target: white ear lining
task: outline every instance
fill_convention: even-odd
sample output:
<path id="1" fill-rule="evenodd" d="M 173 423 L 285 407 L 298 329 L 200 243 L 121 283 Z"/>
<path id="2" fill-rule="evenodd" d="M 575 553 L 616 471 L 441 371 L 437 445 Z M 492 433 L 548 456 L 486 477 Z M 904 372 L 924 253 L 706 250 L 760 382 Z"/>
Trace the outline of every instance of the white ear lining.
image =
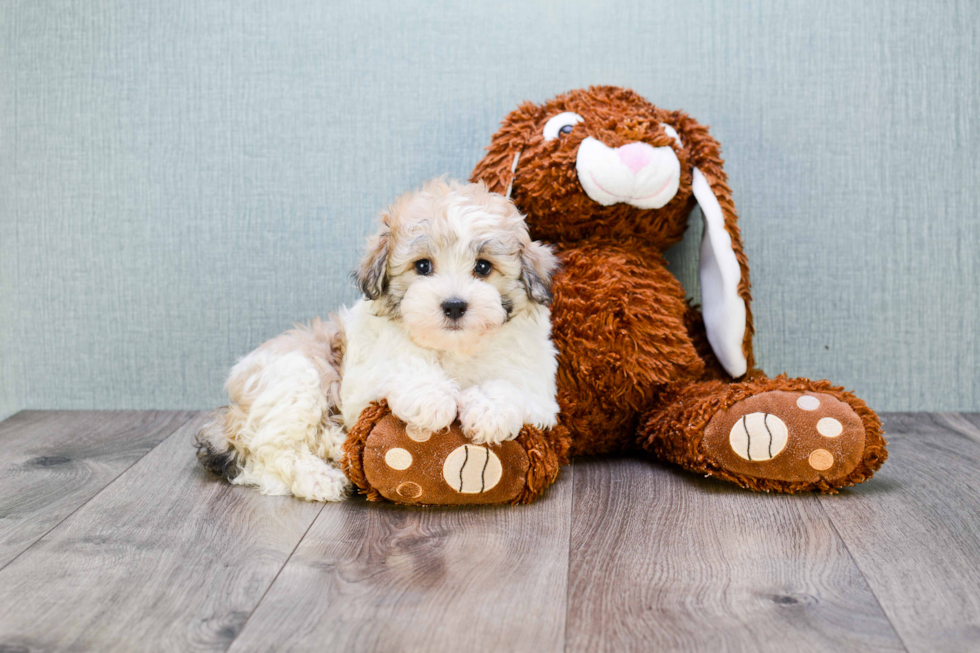
<path id="1" fill-rule="evenodd" d="M 522 151 L 518 151 L 514 158 L 511 169 L 512 176 L 505 195 L 509 200 L 511 197 L 512 189 L 513 185 L 513 181 Z"/>
<path id="2" fill-rule="evenodd" d="M 671 125 L 664 123 L 663 126 L 665 132 L 670 136 L 683 148 L 683 144 L 677 132 Z"/>
<path id="3" fill-rule="evenodd" d="M 699 169 L 693 168 L 693 193 L 701 209 L 704 221 L 704 229 L 700 253 L 699 274 L 701 285 L 702 310 L 708 340 L 721 365 L 733 377 L 740 377 L 747 372 L 747 362 L 742 349 L 746 328 L 746 307 L 744 301 L 738 293 L 738 286 L 741 280 L 741 270 L 732 245 L 732 240 L 725 227 L 722 209 L 707 180 Z"/>

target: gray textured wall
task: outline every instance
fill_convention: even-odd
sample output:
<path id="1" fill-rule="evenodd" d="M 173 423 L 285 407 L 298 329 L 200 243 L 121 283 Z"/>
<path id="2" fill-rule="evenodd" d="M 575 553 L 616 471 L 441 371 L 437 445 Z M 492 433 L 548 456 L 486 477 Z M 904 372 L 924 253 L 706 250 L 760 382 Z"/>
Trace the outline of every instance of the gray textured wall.
<path id="1" fill-rule="evenodd" d="M 829 378 L 855 389 L 878 409 L 980 409 L 978 320 L 980 143 L 980 11 L 977 4 L 835 0 L 831 2 L 443 2 L 337 5 L 299 0 L 5 1 L 0 14 L 0 417 L 27 407 L 206 407 L 220 402 L 222 377 L 234 359 L 292 322 L 323 313 L 356 295 L 345 277 L 378 209 L 404 190 L 440 173 L 467 176 L 501 117 L 522 99 L 542 100 L 562 91 L 598 82 L 632 86 L 660 106 L 686 109 L 708 125 L 723 144 L 753 270 L 758 360 L 766 370 Z M 691 242 L 671 255 L 685 283 L 692 280 Z"/>

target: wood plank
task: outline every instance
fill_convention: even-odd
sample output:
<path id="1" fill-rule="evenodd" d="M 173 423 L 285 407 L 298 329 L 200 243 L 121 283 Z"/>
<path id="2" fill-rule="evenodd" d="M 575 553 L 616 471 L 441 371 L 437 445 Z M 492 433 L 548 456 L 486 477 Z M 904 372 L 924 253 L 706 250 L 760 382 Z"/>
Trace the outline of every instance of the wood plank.
<path id="1" fill-rule="evenodd" d="M 96 494 L 193 416 L 190 412 L 134 411 L 100 412 L 74 411 L 23 411 L 0 423 L 0 568 L 6 565 L 46 533 Z"/>
<path id="2" fill-rule="evenodd" d="M 203 414 L 188 422 L 113 483 L 0 572 L 0 650 L 159 651 L 224 651 L 323 506 L 286 497 L 265 497 L 248 488 L 235 487 L 211 477 L 198 465 L 192 443 L 194 433 L 206 422 Z"/>
<path id="3" fill-rule="evenodd" d="M 569 577 L 568 651 L 901 651 L 903 646 L 814 496 L 762 495 L 639 459 L 603 459 L 579 462 L 576 469 Z"/>
<path id="4" fill-rule="evenodd" d="M 835 497 L 821 497 L 821 501 L 909 651 L 980 651 L 980 433 L 976 416 L 919 414 L 884 414 L 883 419 L 889 443 L 890 458 L 872 481 Z"/>
<path id="5" fill-rule="evenodd" d="M 955 432 L 980 444 L 980 413 L 934 413 L 933 415 L 944 425 L 952 428 Z"/>
<path id="6" fill-rule="evenodd" d="M 573 468 L 568 466 L 543 498 L 531 505 L 458 508 L 415 508 L 355 501 L 326 507 L 240 635 L 230 651 L 418 651 L 427 653 L 471 651 L 546 652 L 563 650 L 570 508 Z"/>

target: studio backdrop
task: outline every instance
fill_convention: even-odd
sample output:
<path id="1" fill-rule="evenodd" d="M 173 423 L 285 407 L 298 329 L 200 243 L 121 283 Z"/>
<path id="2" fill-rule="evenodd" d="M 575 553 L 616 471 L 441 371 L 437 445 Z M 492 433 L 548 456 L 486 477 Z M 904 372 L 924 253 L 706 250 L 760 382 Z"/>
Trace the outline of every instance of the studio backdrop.
<path id="1" fill-rule="evenodd" d="M 443 173 L 466 178 L 502 117 L 524 99 L 541 101 L 566 90 L 600 83 L 629 86 L 663 108 L 683 108 L 708 126 L 722 144 L 752 270 L 757 361 L 765 371 L 838 380 L 880 410 L 980 410 L 980 337 L 980 5 L 974 2 L 731 1 L 629 2 L 454 1 L 333 3 L 304 0 L 85 0 L 8 0 L 0 4 L 0 418 L 24 408 L 207 408 L 221 403 L 223 378 L 236 358 L 295 322 L 326 313 L 357 296 L 347 276 L 379 210 L 404 191 Z M 696 244 L 700 232 L 696 215 L 687 239 L 670 253 L 673 268 L 696 300 Z"/>

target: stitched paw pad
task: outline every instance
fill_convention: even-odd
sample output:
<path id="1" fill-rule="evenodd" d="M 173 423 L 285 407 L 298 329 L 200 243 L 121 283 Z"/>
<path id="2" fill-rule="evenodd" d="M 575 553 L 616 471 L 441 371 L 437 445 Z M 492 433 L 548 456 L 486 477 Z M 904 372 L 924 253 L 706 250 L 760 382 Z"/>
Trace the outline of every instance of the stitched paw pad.
<path id="1" fill-rule="evenodd" d="M 472 443 L 463 433 L 458 422 L 453 423 L 449 430 L 430 434 L 423 440 L 393 415 L 388 415 L 378 422 L 366 440 L 363 455 L 364 474 L 371 485 L 385 498 L 399 503 L 437 505 L 506 503 L 515 499 L 525 487 L 529 462 L 527 454 L 518 442 L 512 440 L 493 446 Z"/>
<path id="2" fill-rule="evenodd" d="M 832 481 L 844 477 L 858 465 L 864 452 L 865 430 L 860 418 L 849 405 L 828 394 L 781 391 L 769 391 L 741 400 L 728 409 L 713 416 L 706 429 L 702 443 L 704 453 L 725 470 L 758 478 L 794 482 Z"/>

